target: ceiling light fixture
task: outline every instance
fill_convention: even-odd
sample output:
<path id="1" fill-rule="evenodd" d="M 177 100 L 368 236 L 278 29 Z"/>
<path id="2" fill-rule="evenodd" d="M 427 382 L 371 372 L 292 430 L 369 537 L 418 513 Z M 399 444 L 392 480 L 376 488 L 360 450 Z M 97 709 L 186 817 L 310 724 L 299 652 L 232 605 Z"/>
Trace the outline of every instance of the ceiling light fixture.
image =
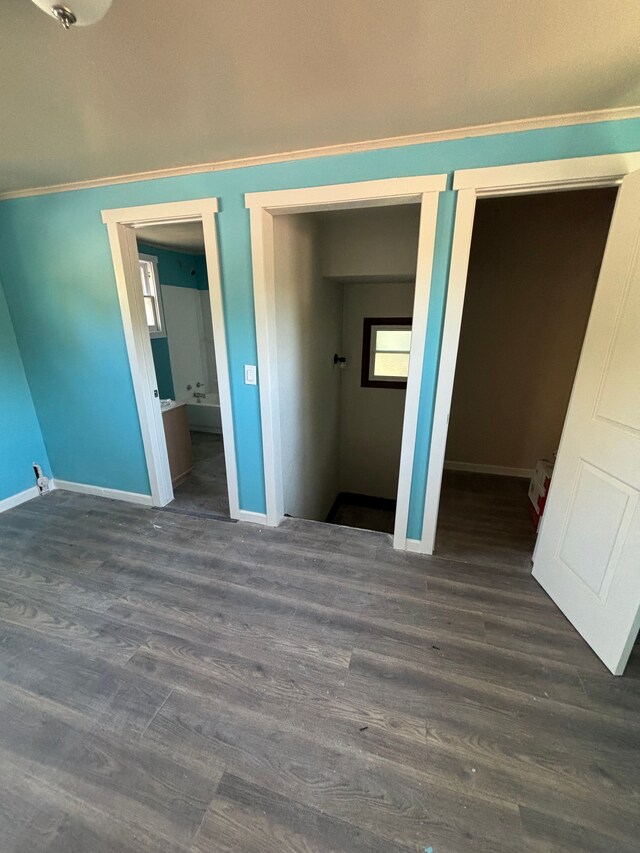
<path id="1" fill-rule="evenodd" d="M 67 31 L 73 26 L 88 26 L 97 22 L 105 16 L 111 5 L 112 0 L 69 0 L 69 2 L 56 2 L 56 0 L 32 0 L 32 2 L 46 13 L 60 22 Z"/>

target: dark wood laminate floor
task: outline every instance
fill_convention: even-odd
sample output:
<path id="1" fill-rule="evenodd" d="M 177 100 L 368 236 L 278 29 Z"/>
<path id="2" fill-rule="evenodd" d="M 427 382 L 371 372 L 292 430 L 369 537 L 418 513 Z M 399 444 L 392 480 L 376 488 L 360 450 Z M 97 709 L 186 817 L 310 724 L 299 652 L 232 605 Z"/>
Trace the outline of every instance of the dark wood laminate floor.
<path id="1" fill-rule="evenodd" d="M 0 849 L 5 853 L 176 853 L 318 851 L 423 851 L 430 846 L 434 853 L 620 853 L 638 850 L 640 790 L 640 662 L 635 654 L 624 678 L 610 676 L 524 569 L 506 564 L 471 563 L 393 552 L 387 535 L 291 519 L 275 530 L 143 509 L 107 500 L 57 492 L 0 515 Z"/>
<path id="2" fill-rule="evenodd" d="M 535 538 L 528 510 L 528 480 L 521 478 L 456 471 L 444 469 L 435 547 L 435 554 L 456 560 L 491 565 L 499 564 L 530 571 Z"/>
<path id="3" fill-rule="evenodd" d="M 522 478 L 510 477 L 445 470 L 443 474 L 437 530 L 436 553 L 447 558 L 469 562 L 491 564 L 497 563 L 530 569 L 535 537 L 528 511 L 528 481 Z M 393 508 L 367 505 L 367 500 L 374 500 L 345 494 L 332 511 L 331 524 L 389 533 L 393 533 L 396 512 Z"/>
<path id="4" fill-rule="evenodd" d="M 228 489 L 222 436 L 218 434 L 197 432 L 191 431 L 191 438 L 194 466 L 187 478 L 175 489 L 174 499 L 168 506 L 169 510 L 174 512 L 203 513 L 229 517 Z"/>

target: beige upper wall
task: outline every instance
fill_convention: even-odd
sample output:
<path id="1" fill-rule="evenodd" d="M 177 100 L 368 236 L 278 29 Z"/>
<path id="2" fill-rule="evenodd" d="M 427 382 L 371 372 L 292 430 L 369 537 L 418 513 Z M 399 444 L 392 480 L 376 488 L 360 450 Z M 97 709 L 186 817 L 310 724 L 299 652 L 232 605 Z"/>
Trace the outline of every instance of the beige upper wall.
<path id="1" fill-rule="evenodd" d="M 615 189 L 606 189 L 479 201 L 477 208 L 450 419 L 446 458 L 453 461 L 527 469 L 557 449 L 604 249 L 615 198 Z"/>
<path id="2" fill-rule="evenodd" d="M 416 270 L 420 205 L 393 205 L 395 206 L 329 212 L 318 216 L 322 246 L 322 271 L 324 276 L 347 279 L 352 278 L 383 280 L 387 278 L 405 277 L 410 280 L 414 279 Z"/>

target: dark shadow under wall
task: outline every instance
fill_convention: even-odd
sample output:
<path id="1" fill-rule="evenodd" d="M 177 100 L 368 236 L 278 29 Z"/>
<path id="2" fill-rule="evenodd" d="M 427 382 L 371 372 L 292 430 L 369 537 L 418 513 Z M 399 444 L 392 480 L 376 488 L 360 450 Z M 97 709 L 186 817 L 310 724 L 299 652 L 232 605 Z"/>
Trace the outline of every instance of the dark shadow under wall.
<path id="1" fill-rule="evenodd" d="M 337 497 L 326 519 L 327 523 L 343 526 L 364 529 L 392 534 L 394 530 L 396 505 L 396 500 L 382 498 L 347 492 L 341 492 Z"/>

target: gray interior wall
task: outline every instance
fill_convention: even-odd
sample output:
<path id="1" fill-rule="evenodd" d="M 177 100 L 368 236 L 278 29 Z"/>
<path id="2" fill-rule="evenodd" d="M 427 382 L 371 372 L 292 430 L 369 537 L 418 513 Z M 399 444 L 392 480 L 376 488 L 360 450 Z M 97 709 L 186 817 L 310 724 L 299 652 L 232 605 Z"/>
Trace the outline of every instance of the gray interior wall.
<path id="1" fill-rule="evenodd" d="M 337 211 L 320 215 L 319 220 L 323 276 L 341 282 L 344 296 L 342 353 L 348 360 L 341 374 L 340 415 L 340 491 L 392 499 L 396 497 L 406 392 L 401 389 L 361 388 L 361 371 L 364 319 L 374 317 L 412 316 L 420 213 L 419 205 L 397 205 L 386 207 Z"/>
<path id="2" fill-rule="evenodd" d="M 333 354 L 340 351 L 342 332 L 342 291 L 339 285 L 321 279 L 317 224 L 312 215 L 292 215 L 274 217 L 278 374 L 285 512 L 293 516 L 319 520 L 325 519 L 338 491 L 340 370 L 333 365 Z"/>
<path id="3" fill-rule="evenodd" d="M 344 285 L 343 338 L 343 353 L 348 361 L 342 372 L 341 392 L 340 465 L 340 490 L 366 495 L 394 499 L 397 493 L 401 443 L 406 392 L 402 389 L 361 387 L 361 375 L 363 323 L 365 317 L 411 317 L 413 312 L 414 284 L 403 282 L 377 283 L 348 283 Z"/>

